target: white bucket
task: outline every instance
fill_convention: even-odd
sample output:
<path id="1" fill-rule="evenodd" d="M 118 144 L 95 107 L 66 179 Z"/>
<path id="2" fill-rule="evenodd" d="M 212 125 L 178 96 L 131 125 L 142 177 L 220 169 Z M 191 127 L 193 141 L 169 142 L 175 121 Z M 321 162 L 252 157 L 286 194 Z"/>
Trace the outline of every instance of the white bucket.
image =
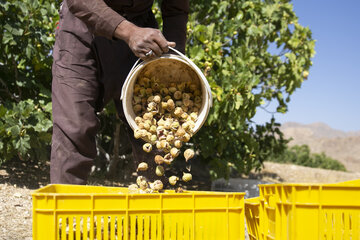
<path id="1" fill-rule="evenodd" d="M 166 78 L 167 82 L 192 81 L 199 82 L 202 89 L 202 106 L 199 111 L 198 118 L 195 124 L 194 130 L 194 134 L 200 129 L 206 120 L 210 109 L 212 106 L 212 96 L 210 87 L 206 78 L 200 69 L 188 58 L 180 52 L 170 47 L 170 49 L 180 55 L 166 54 L 157 59 L 141 62 L 138 66 L 139 59 L 134 65 L 127 77 L 122 88 L 121 96 L 122 104 L 125 116 L 130 126 L 134 131 L 137 127 L 135 120 L 136 115 L 133 110 L 132 102 L 134 85 L 138 77 L 144 74 L 155 76 L 161 80 Z"/>

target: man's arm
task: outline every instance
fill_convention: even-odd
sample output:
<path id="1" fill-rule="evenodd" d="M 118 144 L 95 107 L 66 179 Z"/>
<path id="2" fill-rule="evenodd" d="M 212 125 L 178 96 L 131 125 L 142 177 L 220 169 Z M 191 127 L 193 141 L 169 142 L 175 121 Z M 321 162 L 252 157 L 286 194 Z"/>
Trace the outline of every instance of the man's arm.
<path id="1" fill-rule="evenodd" d="M 91 32 L 98 36 L 103 36 L 112 39 L 114 37 L 125 41 L 136 56 L 145 59 L 153 57 L 153 55 L 148 56 L 145 54 L 152 50 L 155 55 L 159 57 L 164 52 L 168 52 L 168 46 L 175 47 L 175 42 L 167 41 L 158 29 L 137 27 L 137 26 L 127 20 L 112 9 L 102 0 L 66 0 L 70 11 L 72 13 L 86 24 Z"/>
<path id="2" fill-rule="evenodd" d="M 115 31 L 118 25 L 126 19 L 112 9 L 102 0 L 66 0 L 70 11 L 73 14 L 84 22 L 92 33 L 98 36 L 103 36 L 111 40 Z"/>
<path id="3" fill-rule="evenodd" d="M 176 42 L 176 48 L 182 52 L 185 53 L 186 35 L 186 25 L 188 20 L 189 6 L 189 0 L 162 0 L 161 8 L 163 21 L 163 31 L 165 38 L 169 41 Z"/>

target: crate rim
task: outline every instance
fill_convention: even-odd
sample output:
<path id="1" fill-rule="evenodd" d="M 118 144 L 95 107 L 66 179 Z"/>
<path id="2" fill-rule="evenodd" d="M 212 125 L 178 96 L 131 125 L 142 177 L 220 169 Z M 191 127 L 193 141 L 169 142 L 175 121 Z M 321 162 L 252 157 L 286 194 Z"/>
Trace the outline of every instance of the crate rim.
<path id="1" fill-rule="evenodd" d="M 94 187 L 120 189 L 128 189 L 125 187 L 101 186 L 91 185 L 84 185 L 62 184 L 48 184 L 48 185 L 32 191 L 30 196 L 167 196 L 190 196 L 195 195 L 199 196 L 203 195 L 210 196 L 221 196 L 228 195 L 241 196 L 245 196 L 245 192 L 226 192 L 204 191 L 186 191 L 182 193 L 175 193 L 175 190 L 165 190 L 165 193 L 133 193 L 135 194 L 129 193 L 90 193 L 92 192 L 85 193 L 67 192 L 69 193 L 53 192 L 42 192 L 45 190 L 53 186 L 63 186 L 65 185 L 70 186 L 74 186 L 83 188 L 90 187 Z"/>
<path id="2" fill-rule="evenodd" d="M 360 179 L 358 179 L 359 181 L 359 185 L 342 185 L 341 183 L 282 183 L 264 184 L 258 184 L 258 187 L 285 187 L 283 186 L 290 187 L 292 186 L 297 187 L 316 187 L 335 188 L 343 187 L 348 188 L 360 188 Z M 344 184 L 348 183 L 346 182 L 344 182 Z M 353 181 L 355 181 L 354 179 Z"/>
<path id="3" fill-rule="evenodd" d="M 249 205 L 256 206 L 260 204 L 260 197 L 258 197 L 260 196 L 256 197 L 244 199 L 244 203 L 245 205 Z"/>

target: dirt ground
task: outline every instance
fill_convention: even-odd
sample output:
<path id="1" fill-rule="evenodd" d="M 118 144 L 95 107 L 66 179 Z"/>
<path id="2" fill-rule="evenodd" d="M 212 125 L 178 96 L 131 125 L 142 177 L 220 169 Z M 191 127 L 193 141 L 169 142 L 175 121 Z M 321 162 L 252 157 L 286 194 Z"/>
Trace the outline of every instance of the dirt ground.
<path id="1" fill-rule="evenodd" d="M 31 191 L 46 185 L 49 183 L 49 167 L 48 162 L 40 165 L 29 163 L 9 163 L 0 167 L 0 240 L 28 240 L 32 239 L 32 200 L 30 195 Z M 285 164 L 265 163 L 264 168 L 260 173 L 251 173 L 249 177 L 271 182 L 338 182 L 360 178 L 360 173 L 354 173 L 333 171 L 320 169 L 315 169 L 304 167 Z M 118 186 L 123 186 L 129 184 L 114 179 L 98 178 L 92 177 L 89 181 L 89 185 Z M 193 187 L 203 189 L 209 188 L 209 183 L 205 182 Z"/>
<path id="2" fill-rule="evenodd" d="M 287 182 L 292 183 L 334 183 L 351 180 L 360 179 L 360 173 L 356 172 L 346 172 L 313 168 L 306 167 L 289 164 L 284 164 L 268 162 L 265 162 L 263 170 L 259 173 L 251 173 L 249 177 L 252 178 L 275 183 Z"/>

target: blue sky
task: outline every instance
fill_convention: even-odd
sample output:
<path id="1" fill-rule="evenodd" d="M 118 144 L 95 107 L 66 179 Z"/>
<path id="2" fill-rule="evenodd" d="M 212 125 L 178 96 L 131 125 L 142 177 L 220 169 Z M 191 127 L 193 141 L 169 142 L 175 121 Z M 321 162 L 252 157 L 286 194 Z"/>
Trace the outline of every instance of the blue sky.
<path id="1" fill-rule="evenodd" d="M 324 122 L 333 128 L 345 131 L 356 131 L 360 130 L 360 0 L 293 0 L 294 10 L 299 19 L 300 25 L 307 26 L 312 30 L 313 37 L 316 41 L 315 49 L 316 53 L 315 57 L 312 59 L 313 63 L 308 80 L 304 82 L 301 88 L 297 90 L 291 97 L 289 105 L 289 111 L 285 114 L 275 114 L 276 120 L 281 123 L 292 121 L 306 124 L 316 122 Z M 255 122 L 262 123 L 270 119 L 271 115 L 260 109 L 259 109 L 254 119 Z"/>

